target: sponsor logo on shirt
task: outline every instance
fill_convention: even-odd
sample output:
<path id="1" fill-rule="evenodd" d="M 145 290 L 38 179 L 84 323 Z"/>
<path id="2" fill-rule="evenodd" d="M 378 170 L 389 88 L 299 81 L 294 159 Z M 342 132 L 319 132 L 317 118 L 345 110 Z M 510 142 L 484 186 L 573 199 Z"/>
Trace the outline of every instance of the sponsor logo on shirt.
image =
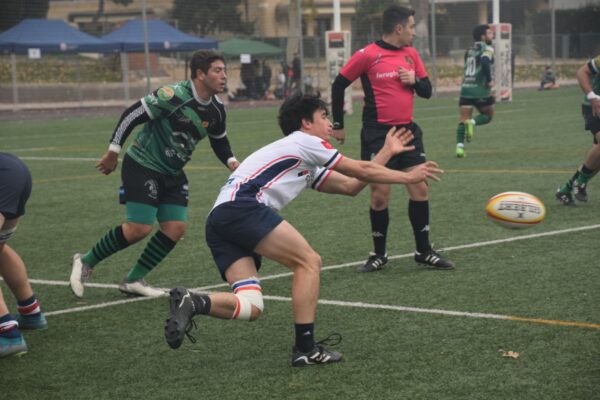
<path id="1" fill-rule="evenodd" d="M 392 71 L 388 72 L 377 72 L 375 76 L 377 80 L 378 79 L 395 78 L 397 78 L 399 77 L 399 72 L 397 71 Z"/>
<path id="2" fill-rule="evenodd" d="M 174 92 L 173 89 L 167 86 L 164 86 L 158 90 L 158 96 L 161 100 L 165 101 L 169 100 L 174 96 Z"/>

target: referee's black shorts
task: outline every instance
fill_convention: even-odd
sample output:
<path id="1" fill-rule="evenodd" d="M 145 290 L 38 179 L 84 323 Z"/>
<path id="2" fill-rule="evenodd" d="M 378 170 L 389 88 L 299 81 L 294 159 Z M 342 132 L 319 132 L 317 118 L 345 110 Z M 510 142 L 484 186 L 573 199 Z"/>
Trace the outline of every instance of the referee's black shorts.
<path id="1" fill-rule="evenodd" d="M 396 170 L 404 170 L 414 166 L 422 164 L 426 162 L 426 156 L 422 138 L 423 134 L 421 128 L 414 122 L 396 126 L 398 129 L 404 127 L 412 132 L 414 139 L 409 145 L 414 145 L 415 149 L 411 151 L 402 153 L 392 157 L 386 165 L 386 167 Z M 386 135 L 392 126 L 388 125 L 370 122 L 364 122 L 361 132 L 361 160 L 371 160 L 381 149 L 384 144 Z"/>

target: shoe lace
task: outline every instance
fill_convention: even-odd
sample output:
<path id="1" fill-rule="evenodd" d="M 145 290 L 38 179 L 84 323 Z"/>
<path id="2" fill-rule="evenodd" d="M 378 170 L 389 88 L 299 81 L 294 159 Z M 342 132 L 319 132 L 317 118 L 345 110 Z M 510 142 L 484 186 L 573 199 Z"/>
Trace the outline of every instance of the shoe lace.
<path id="1" fill-rule="evenodd" d="M 336 346 L 342 342 L 342 338 L 341 334 L 337 333 L 334 332 L 324 339 L 315 343 L 317 346 L 324 345 L 332 346 Z"/>
<path id="2" fill-rule="evenodd" d="M 197 339 L 190 333 L 193 329 L 197 329 L 197 327 L 196 323 L 192 318 L 187 326 L 185 332 L 185 334 L 188 339 L 191 343 L 196 343 L 197 341 Z"/>

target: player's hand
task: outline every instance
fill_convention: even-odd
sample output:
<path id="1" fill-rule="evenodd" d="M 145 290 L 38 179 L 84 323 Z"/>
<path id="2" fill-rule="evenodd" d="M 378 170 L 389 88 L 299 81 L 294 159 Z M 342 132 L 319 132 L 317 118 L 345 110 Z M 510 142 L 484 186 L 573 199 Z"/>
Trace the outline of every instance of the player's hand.
<path id="1" fill-rule="evenodd" d="M 418 165 L 409 171 L 408 170 L 409 179 L 410 183 L 418 183 L 422 181 L 426 182 L 430 179 L 436 181 L 442 180 L 435 174 L 440 174 L 444 173 L 444 172 L 435 161 L 426 161 L 425 163 Z"/>
<path id="2" fill-rule="evenodd" d="M 399 69 L 399 77 L 402 83 L 406 85 L 411 86 L 415 84 L 416 82 L 415 76 L 415 72 L 413 70 L 409 70 L 405 69 L 401 66 Z"/>
<path id="3" fill-rule="evenodd" d="M 335 129 L 333 130 L 332 131 L 331 136 L 336 139 L 339 144 L 344 144 L 345 138 L 345 133 L 344 129 Z"/>
<path id="4" fill-rule="evenodd" d="M 408 145 L 414 138 L 414 137 L 411 131 L 404 128 L 397 129 L 393 126 L 387 133 L 384 145 L 382 149 L 389 151 L 392 156 L 403 152 L 410 151 L 415 149 L 415 145 Z"/>
<path id="5" fill-rule="evenodd" d="M 494 80 L 490 80 L 492 81 L 487 82 L 487 86 L 490 88 L 492 88 L 496 85 L 495 84 Z"/>
<path id="6" fill-rule="evenodd" d="M 590 102 L 593 116 L 597 118 L 600 118 L 600 99 L 591 99 Z"/>
<path id="7" fill-rule="evenodd" d="M 240 163 L 238 160 L 234 160 L 229 163 L 228 162 L 228 167 L 231 172 L 235 171 L 238 167 L 239 167 Z"/>
<path id="8" fill-rule="evenodd" d="M 96 165 L 96 169 L 104 175 L 108 175 L 115 170 L 118 164 L 118 154 L 114 152 L 109 150 L 101 158 Z"/>

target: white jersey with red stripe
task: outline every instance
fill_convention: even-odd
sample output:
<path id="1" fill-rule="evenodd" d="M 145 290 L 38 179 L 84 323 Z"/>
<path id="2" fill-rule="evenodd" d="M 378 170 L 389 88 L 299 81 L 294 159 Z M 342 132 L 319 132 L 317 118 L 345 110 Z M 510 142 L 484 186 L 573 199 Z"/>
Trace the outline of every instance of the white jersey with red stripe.
<path id="1" fill-rule="evenodd" d="M 278 211 L 282 209 L 305 189 L 309 187 L 318 190 L 336 165 L 343 157 L 337 150 L 330 145 L 327 141 L 300 131 L 296 131 L 287 136 L 268 145 L 258 150 L 246 158 L 235 171 L 231 174 L 226 183 L 221 189 L 214 207 L 226 202 L 249 201 L 260 202 Z"/>

